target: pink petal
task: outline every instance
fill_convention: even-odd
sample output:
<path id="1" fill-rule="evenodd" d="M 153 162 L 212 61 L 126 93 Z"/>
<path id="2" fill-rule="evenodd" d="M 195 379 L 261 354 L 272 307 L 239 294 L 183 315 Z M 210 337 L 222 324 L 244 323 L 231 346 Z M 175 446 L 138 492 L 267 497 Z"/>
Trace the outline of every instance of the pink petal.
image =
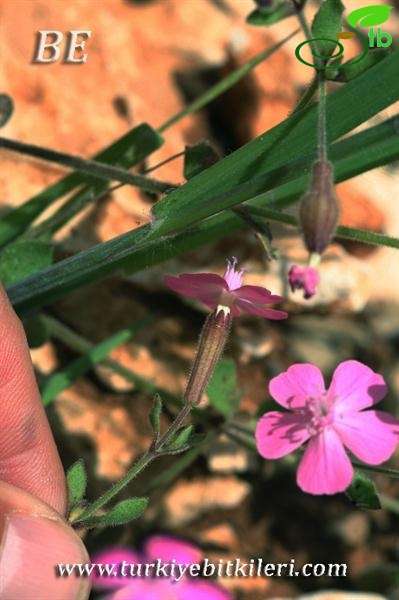
<path id="1" fill-rule="evenodd" d="M 130 564 L 136 564 L 141 562 L 141 557 L 136 553 L 127 548 L 120 547 L 115 549 L 106 549 L 94 555 L 91 560 L 92 564 L 111 565 L 116 564 L 118 569 L 120 565 L 124 561 Z M 125 586 L 128 580 L 128 578 L 121 576 L 100 576 L 98 573 L 98 569 L 95 569 L 91 578 L 92 584 L 96 589 L 115 588 Z"/>
<path id="2" fill-rule="evenodd" d="M 369 407 L 381 401 L 387 392 L 387 387 L 382 376 L 374 372 L 368 367 L 360 362 L 353 360 L 348 360 L 340 364 L 335 370 L 329 390 L 329 396 L 335 398 L 335 406 L 341 410 L 351 412 Z"/>
<path id="3" fill-rule="evenodd" d="M 304 407 L 306 406 L 306 401 L 310 398 L 317 398 L 325 392 L 323 376 L 320 370 L 314 365 L 307 363 L 293 365 L 286 371 L 273 378 L 269 383 L 269 392 L 275 401 L 286 408 L 293 409 Z"/>
<path id="4" fill-rule="evenodd" d="M 188 542 L 168 536 L 156 535 L 158 536 L 152 536 L 146 543 L 144 548 L 147 561 L 150 562 L 159 559 L 166 563 L 172 561 L 170 560 L 175 559 L 176 563 L 188 564 L 201 562 L 203 556 L 203 552 L 199 548 Z"/>
<path id="5" fill-rule="evenodd" d="M 346 447 L 358 458 L 364 462 L 375 465 L 384 462 L 390 458 L 394 452 L 399 441 L 399 422 L 391 415 L 383 411 L 368 410 L 364 412 L 345 413 L 341 418 L 337 417 L 334 423 L 334 427 Z"/>
<path id="6" fill-rule="evenodd" d="M 242 312 L 243 312 L 268 318 L 268 319 L 277 320 L 285 319 L 289 316 L 286 312 L 264 307 L 258 305 L 243 299 L 237 298 L 234 303 L 234 304 L 240 308 Z"/>
<path id="7" fill-rule="evenodd" d="M 233 600 L 233 596 L 225 590 L 212 583 L 206 582 L 199 579 L 186 579 L 179 588 L 178 595 L 179 600 Z"/>
<path id="8" fill-rule="evenodd" d="M 309 439 L 310 435 L 306 428 L 309 418 L 303 415 L 292 413 L 284 413 L 276 411 L 267 413 L 258 421 L 255 434 L 258 452 L 265 458 L 270 459 L 274 459 L 279 458 L 288 454 L 300 447 L 303 443 Z"/>
<path id="9" fill-rule="evenodd" d="M 270 291 L 265 288 L 259 286 L 249 285 L 245 285 L 233 291 L 238 298 L 252 302 L 266 304 L 270 304 L 282 302 L 285 299 L 281 296 L 277 295 L 273 295 Z"/>
<path id="10" fill-rule="evenodd" d="M 305 492 L 316 495 L 325 494 L 334 494 L 346 490 L 349 486 L 353 477 L 353 468 L 349 459 L 345 452 L 343 445 L 337 433 L 329 426 L 319 434 L 311 439 L 302 458 L 298 469 L 297 478 L 298 486 Z"/>
<path id="11" fill-rule="evenodd" d="M 212 309 L 216 307 L 219 301 L 220 296 L 223 291 L 228 289 L 227 284 L 223 278 L 216 274 L 208 273 L 201 273 L 197 274 L 183 274 L 177 277 L 171 276 L 165 276 L 164 279 L 165 284 L 174 291 L 188 297 L 196 298 Z"/>

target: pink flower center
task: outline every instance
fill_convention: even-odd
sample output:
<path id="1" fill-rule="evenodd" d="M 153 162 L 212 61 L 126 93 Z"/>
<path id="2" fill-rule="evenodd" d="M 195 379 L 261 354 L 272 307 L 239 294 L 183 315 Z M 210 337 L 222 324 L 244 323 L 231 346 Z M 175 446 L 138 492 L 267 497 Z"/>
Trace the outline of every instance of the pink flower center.
<path id="1" fill-rule="evenodd" d="M 312 436 L 316 435 L 322 432 L 323 430 L 334 422 L 334 399 L 328 396 L 328 392 L 324 392 L 319 396 L 315 398 L 307 398 L 305 407 L 301 411 L 308 419 L 307 429 Z"/>
<path id="2" fill-rule="evenodd" d="M 236 257 L 232 257 L 231 261 L 227 261 L 228 265 L 223 277 L 227 284 L 230 291 L 232 291 L 242 286 L 243 276 L 243 270 L 236 270 L 237 261 L 238 262 Z"/>

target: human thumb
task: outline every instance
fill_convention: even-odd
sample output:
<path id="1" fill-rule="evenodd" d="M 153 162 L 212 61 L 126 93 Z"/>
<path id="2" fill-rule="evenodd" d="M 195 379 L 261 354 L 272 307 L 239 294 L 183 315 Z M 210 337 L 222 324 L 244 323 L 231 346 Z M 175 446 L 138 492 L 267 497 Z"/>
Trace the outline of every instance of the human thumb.
<path id="1" fill-rule="evenodd" d="M 15 600 L 21 598 L 28 600 L 87 600 L 91 585 L 86 577 L 77 578 L 74 572 L 70 577 L 60 576 L 56 565 L 90 562 L 82 541 L 74 531 L 54 509 L 34 496 L 12 485 L 0 481 L 0 600 Z"/>

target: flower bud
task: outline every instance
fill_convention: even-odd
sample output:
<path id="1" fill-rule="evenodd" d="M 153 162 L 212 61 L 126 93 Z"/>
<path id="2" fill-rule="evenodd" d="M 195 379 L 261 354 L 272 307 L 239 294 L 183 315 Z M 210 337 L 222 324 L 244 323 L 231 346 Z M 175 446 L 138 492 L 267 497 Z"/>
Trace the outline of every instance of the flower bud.
<path id="1" fill-rule="evenodd" d="M 184 395 L 184 402 L 194 406 L 199 403 L 213 373 L 218 361 L 221 356 L 227 339 L 229 334 L 232 317 L 228 307 L 220 306 L 208 316 L 202 329 L 198 346 L 192 369 Z"/>
<path id="2" fill-rule="evenodd" d="M 310 253 L 316 253 L 321 254 L 329 244 L 337 226 L 339 218 L 340 209 L 333 182 L 333 166 L 328 160 L 318 160 L 313 165 L 311 182 L 308 190 L 302 198 L 300 208 L 300 221 L 303 232 L 305 244 Z"/>

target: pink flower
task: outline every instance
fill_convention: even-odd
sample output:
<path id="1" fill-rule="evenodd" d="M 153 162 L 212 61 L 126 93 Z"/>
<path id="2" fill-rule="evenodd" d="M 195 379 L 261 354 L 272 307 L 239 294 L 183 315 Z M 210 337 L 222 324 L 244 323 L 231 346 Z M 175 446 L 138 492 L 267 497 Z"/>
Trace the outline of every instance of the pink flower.
<path id="1" fill-rule="evenodd" d="M 233 258 L 229 263 L 223 277 L 214 273 L 182 274 L 177 277 L 167 275 L 164 279 L 166 285 L 176 292 L 192 298 L 196 298 L 211 309 L 223 310 L 235 317 L 242 313 L 247 313 L 261 316 L 271 319 L 284 319 L 288 316 L 286 312 L 265 307 L 264 304 L 274 304 L 283 301 L 282 296 L 274 295 L 268 290 L 259 286 L 249 285 L 242 285 L 243 275 L 243 270 L 236 269 L 237 259 Z"/>
<path id="2" fill-rule="evenodd" d="M 399 422 L 385 411 L 366 410 L 381 401 L 387 390 L 383 377 L 358 361 L 349 360 L 340 364 L 335 370 L 329 390 L 325 389 L 322 373 L 313 364 L 296 364 L 270 381 L 269 392 L 276 401 L 291 412 L 268 412 L 259 420 L 256 430 L 257 451 L 265 458 L 275 460 L 296 450 L 303 444 L 308 442 L 297 473 L 297 483 L 303 491 L 313 494 L 333 494 L 347 489 L 353 477 L 353 468 L 343 446 L 364 463 L 375 465 L 382 463 L 391 457 L 398 443 Z"/>
<path id="3" fill-rule="evenodd" d="M 121 548 L 106 550 L 93 557 L 92 564 L 115 565 L 115 572 L 120 573 L 122 564 L 125 564 L 125 576 L 120 575 L 100 576 L 96 569 L 92 578 L 94 588 L 99 589 L 114 590 L 104 597 L 109 600 L 233 600 L 230 594 L 212 582 L 205 581 L 197 577 L 192 578 L 185 572 L 181 578 L 177 565 L 187 566 L 201 563 L 203 556 L 201 551 L 195 545 L 167 536 L 158 535 L 148 539 L 141 553 L 137 553 L 127 548 Z M 157 573 L 157 564 L 170 568 L 173 561 L 175 565 L 175 576 L 165 576 L 161 570 Z M 148 564 L 148 574 L 144 572 Z"/>
<path id="4" fill-rule="evenodd" d="M 316 294 L 317 287 L 319 283 L 319 274 L 317 269 L 311 266 L 303 267 L 294 264 L 290 269 L 288 275 L 288 281 L 292 291 L 299 290 L 304 290 L 304 299 L 309 299 Z"/>

